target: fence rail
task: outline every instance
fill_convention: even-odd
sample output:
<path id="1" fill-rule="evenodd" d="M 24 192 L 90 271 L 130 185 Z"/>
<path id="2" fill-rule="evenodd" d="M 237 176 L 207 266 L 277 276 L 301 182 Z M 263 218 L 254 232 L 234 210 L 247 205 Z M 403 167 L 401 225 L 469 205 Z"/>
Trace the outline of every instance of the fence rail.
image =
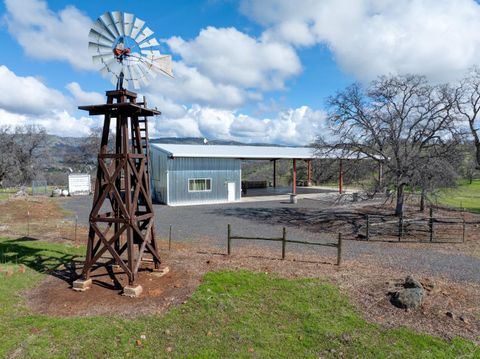
<path id="1" fill-rule="evenodd" d="M 433 208 L 430 208 L 429 217 L 415 218 L 406 218 L 402 217 L 392 220 L 383 220 L 385 217 L 365 215 L 365 230 L 359 234 L 359 238 L 363 238 L 368 241 L 373 240 L 386 240 L 386 238 L 395 238 L 399 241 L 412 241 L 438 243 L 461 243 L 465 242 L 466 225 L 478 222 L 467 222 L 464 217 L 433 217 Z"/>
<path id="2" fill-rule="evenodd" d="M 286 244 L 289 243 L 307 245 L 315 245 L 320 246 L 337 248 L 337 260 L 336 264 L 340 266 L 342 262 L 342 234 L 338 233 L 337 243 L 325 243 L 313 242 L 290 239 L 287 238 L 287 232 L 285 227 L 283 227 L 282 232 L 282 237 L 258 237 L 240 236 L 236 236 L 232 235 L 232 229 L 230 224 L 228 224 L 227 229 L 227 254 L 231 255 L 232 244 L 232 240 L 243 240 L 266 241 L 273 241 L 282 242 L 282 261 L 286 256 Z"/>

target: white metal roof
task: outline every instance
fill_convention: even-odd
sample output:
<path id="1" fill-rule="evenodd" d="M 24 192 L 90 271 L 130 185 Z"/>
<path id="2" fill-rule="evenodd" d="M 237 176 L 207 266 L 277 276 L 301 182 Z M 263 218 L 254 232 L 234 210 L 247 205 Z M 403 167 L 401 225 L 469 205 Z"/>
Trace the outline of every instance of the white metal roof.
<path id="1" fill-rule="evenodd" d="M 324 156 L 320 156 L 316 153 L 314 148 L 304 147 L 287 147 L 265 146 L 249 146 L 227 145 L 198 145 L 176 144 L 170 144 L 150 143 L 150 147 L 165 152 L 172 157 L 190 157 L 213 158 L 227 158 L 250 159 L 303 159 L 326 158 L 335 158 L 336 156 L 332 154 Z"/>

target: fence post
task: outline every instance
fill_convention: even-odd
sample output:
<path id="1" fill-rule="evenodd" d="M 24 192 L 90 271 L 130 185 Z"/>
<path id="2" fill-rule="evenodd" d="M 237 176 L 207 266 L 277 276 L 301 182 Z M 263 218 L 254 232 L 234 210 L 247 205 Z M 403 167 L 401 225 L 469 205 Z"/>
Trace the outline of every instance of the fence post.
<path id="1" fill-rule="evenodd" d="M 75 215 L 75 220 L 74 235 L 74 240 L 76 243 L 77 239 L 77 235 L 78 219 L 78 215 Z"/>
<path id="2" fill-rule="evenodd" d="M 285 259 L 286 245 L 286 229 L 287 228 L 283 227 L 282 244 L 282 259 Z"/>
<path id="3" fill-rule="evenodd" d="M 465 241 L 465 233 L 466 227 L 465 218 L 463 218 L 462 223 L 463 221 L 462 226 L 463 224 L 462 231 L 462 243 L 466 242 Z"/>
<path id="4" fill-rule="evenodd" d="M 229 256 L 231 253 L 231 226 L 232 225 L 228 224 L 227 237 L 227 252 Z"/>
<path id="5" fill-rule="evenodd" d="M 27 211 L 27 237 L 29 237 L 30 231 L 30 213 L 28 209 Z"/>
<path id="6" fill-rule="evenodd" d="M 430 242 L 433 242 L 433 209 L 434 208 L 430 207 L 429 214 L 429 228 Z"/>
<path id="7" fill-rule="evenodd" d="M 370 225 L 369 216 L 368 214 L 366 217 L 366 240 L 369 241 L 369 235 L 370 231 L 369 228 L 370 227 L 369 223 Z"/>
<path id="8" fill-rule="evenodd" d="M 171 249 L 172 232 L 172 226 L 170 223 L 169 228 L 169 232 L 168 247 L 169 252 Z"/>
<path id="9" fill-rule="evenodd" d="M 342 262 L 342 234 L 340 233 L 338 233 L 337 254 L 337 266 L 340 266 Z"/>
<path id="10" fill-rule="evenodd" d="M 398 241 L 401 241 L 401 237 L 403 236 L 403 213 L 402 213 L 399 218 L 398 229 Z"/>

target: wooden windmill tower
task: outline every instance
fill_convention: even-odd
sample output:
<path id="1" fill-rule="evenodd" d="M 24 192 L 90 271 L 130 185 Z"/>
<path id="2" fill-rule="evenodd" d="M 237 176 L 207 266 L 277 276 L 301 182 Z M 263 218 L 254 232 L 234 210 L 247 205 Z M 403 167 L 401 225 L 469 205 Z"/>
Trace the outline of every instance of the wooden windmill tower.
<path id="1" fill-rule="evenodd" d="M 78 107 L 92 115 L 103 115 L 104 119 L 93 203 L 89 219 L 90 223 L 86 257 L 81 277 L 73 283 L 73 289 L 81 291 L 88 289 L 92 282 L 90 275 L 93 270 L 105 264 L 104 255 L 111 257 L 108 262 L 118 265 L 128 277 L 128 285 L 123 289 L 126 295 L 138 296 L 142 289 L 137 283 L 139 269 L 144 257 L 150 256 L 155 268 L 159 268 L 161 262 L 155 238 L 154 227 L 154 212 L 151 197 L 149 170 L 148 125 L 147 118 L 161 113 L 157 109 L 148 109 L 145 99 L 141 102 L 137 102 L 137 94 L 126 89 L 130 86 L 136 89 L 146 84 L 160 72 L 172 77 L 171 56 L 160 54 L 159 45 L 151 30 L 145 26 L 145 22 L 131 14 L 116 11 L 106 13 L 97 20 L 90 31 L 90 41 L 89 46 L 94 62 L 100 64 L 102 74 L 111 76 L 111 80 L 116 86 L 116 90 L 106 92 L 107 100 L 105 104 Z M 115 144 L 109 143 L 109 135 L 112 129 L 115 133 Z"/>

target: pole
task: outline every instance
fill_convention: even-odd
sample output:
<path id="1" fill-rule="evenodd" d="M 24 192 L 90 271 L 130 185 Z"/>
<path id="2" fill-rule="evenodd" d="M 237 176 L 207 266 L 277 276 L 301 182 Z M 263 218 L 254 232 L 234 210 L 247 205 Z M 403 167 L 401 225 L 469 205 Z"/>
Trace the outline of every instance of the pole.
<path id="1" fill-rule="evenodd" d="M 276 161 L 274 158 L 273 163 L 273 187 L 276 188 Z"/>
<path id="2" fill-rule="evenodd" d="M 337 253 L 337 266 L 340 266 L 342 262 L 342 233 L 338 233 Z"/>
<path id="3" fill-rule="evenodd" d="M 398 230 L 398 241 L 400 241 L 402 236 L 403 236 L 403 215 L 404 214 L 400 215 L 399 219 Z"/>
<path id="4" fill-rule="evenodd" d="M 370 233 L 369 233 L 370 231 L 369 226 L 370 228 L 369 221 L 370 223 L 369 219 L 369 215 L 367 215 L 366 218 L 366 240 L 369 241 L 369 237 Z"/>
<path id="5" fill-rule="evenodd" d="M 30 231 L 30 213 L 27 209 L 27 237 L 29 237 Z"/>
<path id="6" fill-rule="evenodd" d="M 429 212 L 429 228 L 430 242 L 433 242 L 433 209 L 434 208 L 430 207 Z"/>
<path id="7" fill-rule="evenodd" d="M 231 226 L 232 225 L 228 224 L 227 231 L 227 252 L 229 256 L 231 253 Z"/>
<path id="8" fill-rule="evenodd" d="M 77 235 L 78 219 L 78 215 L 75 215 L 75 220 L 74 235 L 74 240 L 76 243 L 77 239 Z"/>
<path id="9" fill-rule="evenodd" d="M 297 178 L 297 172 L 296 163 L 296 159 L 293 159 L 293 168 L 292 185 L 292 193 L 295 194 L 296 194 L 297 190 L 296 186 Z"/>
<path id="10" fill-rule="evenodd" d="M 339 169 L 339 194 L 342 194 L 343 190 L 343 162 L 340 158 Z"/>
<path id="11" fill-rule="evenodd" d="M 464 217 L 462 221 L 463 222 L 462 225 L 462 243 L 466 242 L 465 241 L 465 237 L 466 225 Z"/>
<path id="12" fill-rule="evenodd" d="M 286 229 L 287 228 L 283 227 L 282 244 L 282 260 L 285 259 L 286 245 Z"/>
<path id="13" fill-rule="evenodd" d="M 312 171 L 311 160 L 308 160 L 307 163 L 307 185 L 310 186 L 312 185 L 311 174 L 312 176 Z"/>
<path id="14" fill-rule="evenodd" d="M 169 236 L 168 249 L 170 252 L 171 248 L 172 232 L 172 226 L 170 223 L 169 230 Z"/>

